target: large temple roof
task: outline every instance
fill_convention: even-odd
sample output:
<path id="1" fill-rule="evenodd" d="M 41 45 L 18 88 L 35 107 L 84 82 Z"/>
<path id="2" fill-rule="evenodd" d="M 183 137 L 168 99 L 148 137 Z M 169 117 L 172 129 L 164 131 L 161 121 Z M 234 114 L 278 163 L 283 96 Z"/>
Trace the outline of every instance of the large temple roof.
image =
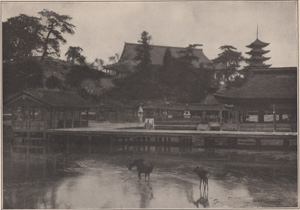
<path id="1" fill-rule="evenodd" d="M 141 44 L 129 43 L 125 43 L 122 54 L 118 63 L 106 66 L 107 69 L 110 69 L 126 71 L 133 71 L 133 67 L 137 65 L 139 62 L 135 59 L 137 55 L 136 48 Z M 151 47 L 151 60 L 153 65 L 163 65 L 163 58 L 167 49 L 171 50 L 172 57 L 177 58 L 180 56 L 180 52 L 184 50 L 186 50 L 186 48 L 182 47 L 172 47 L 166 46 L 150 45 Z M 200 64 L 207 64 L 212 62 L 204 55 L 204 54 L 202 49 L 194 49 L 194 55 L 198 57 L 199 59 L 200 60 L 194 62 L 194 66 L 198 68 Z"/>
<path id="2" fill-rule="evenodd" d="M 238 88 L 232 88 L 228 90 L 214 94 L 217 98 L 233 100 L 234 99 L 293 99 L 297 100 L 297 67 L 293 68 L 271 68 L 256 70 L 253 71 L 253 75 L 249 79 L 242 87 Z"/>

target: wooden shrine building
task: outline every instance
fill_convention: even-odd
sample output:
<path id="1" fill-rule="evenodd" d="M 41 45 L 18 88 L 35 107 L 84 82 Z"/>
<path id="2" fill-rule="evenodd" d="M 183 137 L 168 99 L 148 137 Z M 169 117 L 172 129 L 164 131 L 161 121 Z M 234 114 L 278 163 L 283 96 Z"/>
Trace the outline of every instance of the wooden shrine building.
<path id="1" fill-rule="evenodd" d="M 68 92 L 51 90 L 41 89 L 28 89 L 13 96 L 4 102 L 5 107 L 11 110 L 12 116 L 12 128 L 14 132 L 39 132 L 48 129 L 68 128 L 83 127 L 88 127 L 88 119 L 89 105 L 86 100 L 81 97 L 74 92 Z"/>
<path id="2" fill-rule="evenodd" d="M 234 123 L 230 125 L 224 124 L 223 130 L 258 131 L 297 131 L 297 67 L 289 67 L 285 68 L 267 68 L 253 69 L 250 77 L 246 83 L 242 87 L 229 89 L 214 95 L 221 103 L 233 104 L 236 112 Z"/>
<path id="3" fill-rule="evenodd" d="M 114 64 L 104 66 L 104 69 L 112 75 L 120 77 L 127 75 L 135 71 L 136 67 L 141 61 L 136 60 L 137 52 L 137 47 L 141 46 L 141 44 L 129 43 L 125 43 L 121 56 L 118 62 Z M 166 50 L 170 50 L 172 57 L 176 58 L 180 57 L 180 52 L 181 52 L 187 49 L 183 47 L 162 46 L 154 45 L 150 45 L 151 49 L 150 51 L 152 64 L 153 67 L 159 67 L 163 65 L 163 60 Z M 194 67 L 199 67 L 200 65 L 204 65 L 211 64 L 211 62 L 206 56 L 203 51 L 203 49 L 196 48 L 192 50 L 194 54 L 198 59 L 192 63 Z"/>

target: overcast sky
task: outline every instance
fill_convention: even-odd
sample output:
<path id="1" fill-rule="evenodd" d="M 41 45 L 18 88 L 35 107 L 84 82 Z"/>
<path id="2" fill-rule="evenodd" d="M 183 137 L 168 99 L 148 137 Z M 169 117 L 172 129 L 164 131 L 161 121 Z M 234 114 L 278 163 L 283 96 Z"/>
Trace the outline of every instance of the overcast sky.
<path id="1" fill-rule="evenodd" d="M 191 44 L 199 43 L 203 45 L 204 54 L 210 59 L 215 59 L 220 51 L 219 47 L 223 45 L 233 45 L 247 57 L 245 53 L 250 50 L 245 46 L 256 40 L 257 24 L 259 28 L 259 40 L 270 43 L 265 49 L 271 51 L 265 56 L 272 58 L 266 62 L 274 67 L 289 66 L 297 66 L 298 60 L 297 9 L 297 1 L 275 2 L 237 2 L 229 1 L 225 2 L 217 1 L 213 2 L 203 1 L 186 1 L 182 2 L 102 2 L 94 3 L 72 2 L 67 3 L 55 2 L 40 2 L 36 3 L 30 2 L 10 2 L 2 3 L 2 22 L 21 13 L 33 16 L 38 16 L 38 12 L 44 9 L 52 10 L 60 14 L 66 14 L 72 17 L 72 22 L 76 27 L 74 35 L 64 35 L 68 42 L 61 46 L 61 58 L 65 59 L 64 54 L 69 46 L 79 46 L 84 50 L 83 55 L 87 57 L 88 61 L 92 61 L 96 58 L 103 58 L 106 62 L 108 57 L 117 53 L 121 55 L 124 46 L 124 42 L 135 43 L 139 40 L 142 31 L 148 31 L 152 36 L 152 44 L 159 45 L 185 47 Z"/>

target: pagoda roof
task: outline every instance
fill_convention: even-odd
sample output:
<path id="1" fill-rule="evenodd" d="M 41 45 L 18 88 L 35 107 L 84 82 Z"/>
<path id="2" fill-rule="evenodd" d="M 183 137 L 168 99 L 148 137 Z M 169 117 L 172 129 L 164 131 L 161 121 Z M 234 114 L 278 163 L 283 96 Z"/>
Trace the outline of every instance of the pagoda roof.
<path id="1" fill-rule="evenodd" d="M 125 43 L 119 62 L 115 64 L 105 66 L 104 68 L 107 69 L 121 70 L 124 71 L 124 70 L 129 72 L 134 71 L 134 67 L 140 62 L 136 60 L 137 52 L 136 50 L 137 46 L 141 46 L 141 44 L 131 43 Z M 163 58 L 167 49 L 171 50 L 172 57 L 176 58 L 180 57 L 180 52 L 187 49 L 184 47 L 176 47 L 166 46 L 150 45 L 151 49 L 150 51 L 151 57 L 152 65 L 162 66 L 163 64 Z M 199 67 L 201 63 L 202 64 L 208 64 L 212 62 L 207 58 L 203 52 L 203 49 L 193 49 L 193 52 L 196 57 L 198 57 L 198 60 L 193 63 L 194 67 Z"/>
<path id="2" fill-rule="evenodd" d="M 253 49 L 249 52 L 246 52 L 246 54 L 255 55 L 264 54 L 270 52 L 269 50 L 257 49 Z"/>
<path id="3" fill-rule="evenodd" d="M 261 68 L 267 68 L 273 65 L 270 64 L 266 64 L 262 63 L 252 62 L 250 59 L 250 67 Z"/>
<path id="4" fill-rule="evenodd" d="M 271 58 L 269 57 L 257 56 L 253 56 L 248 60 L 252 61 L 250 60 L 262 60 L 263 61 L 268 60 Z"/>
<path id="5" fill-rule="evenodd" d="M 269 43 L 262 42 L 262 41 L 257 38 L 256 40 L 249 45 L 245 47 L 251 48 L 255 48 L 253 49 L 257 48 L 261 48 L 265 47 L 269 45 Z"/>
<path id="6" fill-rule="evenodd" d="M 232 88 L 228 90 L 215 94 L 216 97 L 220 99 L 230 100 L 239 99 L 288 99 L 297 100 L 297 68 L 264 68 L 257 71 L 253 71 L 253 75 L 249 79 L 242 87 L 238 88 Z"/>

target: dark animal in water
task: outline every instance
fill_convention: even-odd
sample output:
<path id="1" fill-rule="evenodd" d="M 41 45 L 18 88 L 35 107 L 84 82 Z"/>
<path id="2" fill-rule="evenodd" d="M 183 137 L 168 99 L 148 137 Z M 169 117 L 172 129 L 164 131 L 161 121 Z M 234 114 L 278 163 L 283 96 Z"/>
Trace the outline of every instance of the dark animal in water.
<path id="1" fill-rule="evenodd" d="M 208 172 L 205 168 L 197 166 L 193 171 L 194 172 L 197 174 L 200 180 L 200 184 L 199 188 L 201 189 L 201 185 L 203 182 L 204 190 L 206 187 L 208 191 L 208 180 L 207 176 Z"/>
<path id="2" fill-rule="evenodd" d="M 133 162 L 129 164 L 128 168 L 130 171 L 132 167 L 136 166 L 138 171 L 138 177 L 141 178 L 141 174 L 144 173 L 145 173 L 145 180 L 148 175 L 148 180 L 151 172 L 152 172 L 153 168 L 153 164 L 149 161 L 147 161 L 143 159 L 138 159 Z"/>

